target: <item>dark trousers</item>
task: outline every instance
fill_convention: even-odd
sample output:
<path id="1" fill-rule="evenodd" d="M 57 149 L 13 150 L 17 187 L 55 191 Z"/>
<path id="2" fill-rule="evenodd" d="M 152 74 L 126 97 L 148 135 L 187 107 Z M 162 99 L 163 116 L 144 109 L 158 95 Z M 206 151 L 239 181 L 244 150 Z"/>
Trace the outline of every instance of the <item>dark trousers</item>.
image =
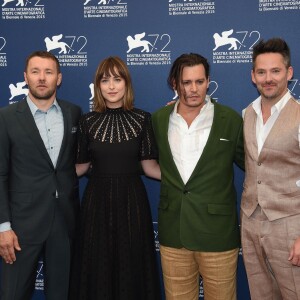
<path id="1" fill-rule="evenodd" d="M 34 291 L 36 275 L 37 275 L 37 267 L 39 259 L 43 256 L 44 268 L 44 289 L 46 300 L 64 300 L 68 299 L 69 278 L 71 253 L 71 242 L 63 218 L 58 208 L 56 211 L 48 238 L 42 244 L 24 244 L 20 243 L 21 251 L 16 251 L 16 260 L 12 265 L 2 262 L 1 287 L 0 300 L 30 300 Z"/>

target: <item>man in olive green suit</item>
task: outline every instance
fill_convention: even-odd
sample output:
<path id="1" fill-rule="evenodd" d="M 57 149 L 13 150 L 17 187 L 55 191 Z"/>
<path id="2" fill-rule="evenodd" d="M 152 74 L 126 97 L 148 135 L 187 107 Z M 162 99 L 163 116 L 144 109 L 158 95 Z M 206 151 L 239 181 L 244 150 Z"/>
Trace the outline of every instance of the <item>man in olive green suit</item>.
<path id="1" fill-rule="evenodd" d="M 153 114 L 153 125 L 159 151 L 159 159 L 162 175 L 158 222 L 161 257 L 164 280 L 166 299 L 196 300 L 199 296 L 199 273 L 203 279 L 205 300 L 231 300 L 236 299 L 236 273 L 239 243 L 239 233 L 236 204 L 236 191 L 234 187 L 234 162 L 244 168 L 243 136 L 242 119 L 234 110 L 217 103 L 206 95 L 209 83 L 209 65 L 206 59 L 200 55 L 191 53 L 182 55 L 175 60 L 169 74 L 168 83 L 179 94 L 179 100 L 174 104 L 164 107 Z"/>

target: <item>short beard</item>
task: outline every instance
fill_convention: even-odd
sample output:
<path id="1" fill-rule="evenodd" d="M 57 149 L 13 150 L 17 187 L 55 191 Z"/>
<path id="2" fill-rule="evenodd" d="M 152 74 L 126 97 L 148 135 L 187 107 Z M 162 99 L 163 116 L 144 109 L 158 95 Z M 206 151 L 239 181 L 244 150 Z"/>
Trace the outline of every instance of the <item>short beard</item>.
<path id="1" fill-rule="evenodd" d="M 30 90 L 30 92 L 35 99 L 40 100 L 48 100 L 55 94 L 55 90 L 51 90 L 47 93 L 42 95 L 39 94 L 34 91 Z"/>

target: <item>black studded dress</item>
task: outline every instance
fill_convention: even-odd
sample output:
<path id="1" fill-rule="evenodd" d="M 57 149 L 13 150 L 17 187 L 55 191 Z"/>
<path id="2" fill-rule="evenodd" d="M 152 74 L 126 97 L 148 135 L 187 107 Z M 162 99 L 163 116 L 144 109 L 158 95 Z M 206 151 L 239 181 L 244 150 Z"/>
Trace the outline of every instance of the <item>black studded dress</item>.
<path id="1" fill-rule="evenodd" d="M 103 300 L 155 300 L 160 299 L 159 277 L 154 246 L 154 242 L 151 213 L 145 188 L 140 176 L 141 172 L 140 160 L 157 158 L 157 153 L 154 141 L 150 114 L 136 108 L 126 111 L 121 108 L 107 109 L 104 113 L 90 112 L 83 116 L 79 125 L 79 142 L 77 163 L 91 162 L 92 170 L 83 197 L 81 209 L 79 242 L 76 247 L 76 254 L 71 276 L 70 299 Z"/>

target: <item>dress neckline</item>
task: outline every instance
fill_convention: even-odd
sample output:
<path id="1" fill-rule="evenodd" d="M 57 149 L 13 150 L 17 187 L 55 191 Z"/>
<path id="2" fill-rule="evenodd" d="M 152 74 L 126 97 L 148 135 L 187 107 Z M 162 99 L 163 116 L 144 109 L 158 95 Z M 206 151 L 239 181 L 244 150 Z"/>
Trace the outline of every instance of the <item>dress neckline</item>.
<path id="1" fill-rule="evenodd" d="M 119 112 L 124 111 L 123 107 L 113 108 L 106 107 L 106 111 L 109 112 L 113 112 L 111 113 L 115 112 Z"/>

